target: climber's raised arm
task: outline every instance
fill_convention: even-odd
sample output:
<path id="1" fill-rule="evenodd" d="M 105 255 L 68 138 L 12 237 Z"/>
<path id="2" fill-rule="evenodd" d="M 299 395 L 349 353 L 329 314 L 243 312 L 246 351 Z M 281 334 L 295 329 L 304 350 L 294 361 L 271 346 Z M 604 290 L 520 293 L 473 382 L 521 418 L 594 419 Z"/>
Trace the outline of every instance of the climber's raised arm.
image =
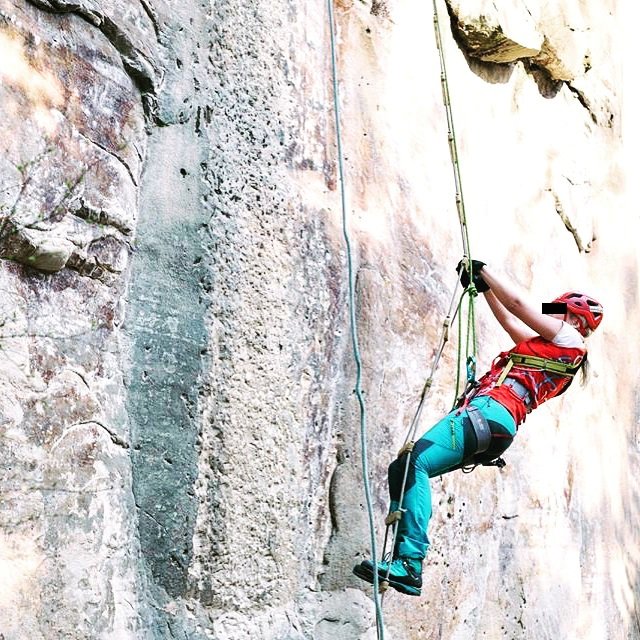
<path id="1" fill-rule="evenodd" d="M 507 312 L 514 316 L 537 334 L 550 341 L 555 337 L 562 327 L 562 320 L 551 315 L 543 314 L 534 307 L 509 283 L 502 276 L 498 276 L 493 270 L 485 265 L 481 268 L 479 274 L 491 290 L 486 293 L 493 293 L 497 302 L 501 304 Z M 516 342 L 519 342 L 524 333 L 516 329 L 515 336 L 502 323 L 500 316 L 496 315 L 498 320 Z M 492 311 L 496 312 L 489 298 L 487 300 Z M 532 338 L 532 334 L 528 334 L 524 339 Z M 512 330 L 515 326 L 509 325 Z"/>
<path id="2" fill-rule="evenodd" d="M 500 324 L 516 344 L 534 337 L 538 334 L 531 329 L 513 314 L 507 310 L 505 306 L 500 302 L 492 290 L 484 292 L 485 298 L 492 312 Z"/>

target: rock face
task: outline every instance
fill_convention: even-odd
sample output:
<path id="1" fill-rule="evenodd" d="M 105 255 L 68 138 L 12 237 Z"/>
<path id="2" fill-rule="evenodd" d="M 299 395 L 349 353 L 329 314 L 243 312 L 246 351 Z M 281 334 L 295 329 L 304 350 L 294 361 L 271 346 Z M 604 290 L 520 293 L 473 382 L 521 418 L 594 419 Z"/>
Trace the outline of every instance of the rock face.
<path id="1" fill-rule="evenodd" d="M 522 59 L 534 58 L 541 53 L 545 39 L 525 3 L 519 2 L 499 4 L 485 1 L 475 3 L 463 0 L 463 2 L 452 2 L 450 6 L 454 24 L 468 54 L 485 62 L 509 63 Z"/>
<path id="2" fill-rule="evenodd" d="M 0 434 L 4 447 L 0 479 L 0 636 L 6 640 L 375 639 L 375 614 L 368 589 L 351 574 L 352 564 L 370 553 L 360 467 L 359 416 L 356 406 L 334 125 L 327 6 L 286 0 L 165 3 L 161 0 L 0 0 L 0 182 L 0 348 Z M 391 592 L 385 602 L 386 638 L 638 639 L 639 515 L 640 382 L 635 361 L 640 339 L 629 325 L 639 312 L 637 188 L 631 170 L 638 163 L 629 123 L 633 104 L 622 102 L 623 19 L 613 2 L 451 2 L 439 6 L 473 254 L 492 264 L 537 302 L 576 287 L 603 299 L 607 316 L 590 340 L 591 380 L 531 414 L 510 450 L 508 468 L 433 479 L 434 511 L 422 598 L 412 600 Z M 369 460 L 379 540 L 386 508 L 386 471 L 415 410 L 455 283 L 454 266 L 461 255 L 430 2 L 335 2 L 347 204 L 356 271 L 357 316 L 368 417 Z M 455 347 L 447 348 L 420 429 L 424 431 L 453 401 Z M 510 343 L 480 300 L 478 324 L 481 368 Z"/>

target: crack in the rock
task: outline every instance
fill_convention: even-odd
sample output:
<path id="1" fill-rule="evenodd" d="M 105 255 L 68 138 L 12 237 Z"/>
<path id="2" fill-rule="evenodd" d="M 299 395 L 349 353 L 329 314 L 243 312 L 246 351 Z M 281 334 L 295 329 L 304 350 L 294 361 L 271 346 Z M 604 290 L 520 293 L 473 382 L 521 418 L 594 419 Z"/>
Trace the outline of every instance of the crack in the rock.
<path id="1" fill-rule="evenodd" d="M 100 28 L 103 33 L 120 54 L 124 66 L 129 75 L 142 94 L 149 93 L 156 95 L 156 86 L 154 68 L 152 63 L 133 43 L 122 29 L 107 16 L 103 16 L 103 22 Z"/>
<path id="2" fill-rule="evenodd" d="M 23 338 L 48 339 L 57 341 L 70 340 L 87 337 L 93 334 L 96 331 L 92 329 L 78 333 L 66 335 L 56 335 L 48 333 L 41 333 L 25 331 L 10 333 L 0 333 L 0 341 L 8 339 Z"/>
<path id="3" fill-rule="evenodd" d="M 136 502 L 135 505 L 137 509 L 145 515 L 162 529 L 167 532 L 167 528 L 162 524 L 152 515 L 147 511 L 144 509 Z"/>
<path id="4" fill-rule="evenodd" d="M 96 146 L 103 151 L 111 156 L 115 159 L 125 168 L 133 183 L 137 188 L 138 183 L 134 175 L 132 170 L 125 160 L 121 157 L 115 152 L 109 149 L 104 145 L 100 143 L 78 130 L 79 135 L 90 143 Z"/>
<path id="5" fill-rule="evenodd" d="M 90 386 L 85 376 L 81 373 L 75 369 L 69 369 L 69 371 L 70 371 L 79 377 L 86 387 L 90 390 Z"/>
<path id="6" fill-rule="evenodd" d="M 139 0 L 139 2 L 152 24 L 156 36 L 156 40 L 159 41 L 160 35 L 160 27 L 159 22 L 157 16 L 152 7 L 147 0 Z"/>
<path id="7" fill-rule="evenodd" d="M 94 26 L 99 28 L 101 24 L 101 18 L 100 14 L 91 11 L 79 3 L 69 2 L 61 7 L 58 0 L 28 0 L 26 1 L 40 9 L 50 12 L 57 13 L 74 13 L 87 21 Z"/>
<path id="8" fill-rule="evenodd" d="M 85 200 L 81 198 L 79 208 L 75 210 L 70 211 L 70 214 L 86 222 L 96 224 L 103 227 L 106 226 L 114 228 L 125 236 L 130 236 L 132 232 L 131 226 L 111 215 L 104 210 L 89 204 Z"/>
<path id="9" fill-rule="evenodd" d="M 567 229 L 572 235 L 580 252 L 588 253 L 590 250 L 590 246 L 585 247 L 583 244 L 578 231 L 573 225 L 565 212 L 558 196 L 550 190 L 554 198 L 555 209 Z"/>
<path id="10" fill-rule="evenodd" d="M 99 427 L 105 431 L 109 436 L 112 442 L 118 446 L 125 449 L 129 449 L 130 445 L 127 441 L 116 433 L 116 432 L 109 428 L 104 424 L 96 420 L 91 420 L 77 423 L 72 427 L 82 426 L 95 425 Z"/>
<path id="11" fill-rule="evenodd" d="M 55 486 L 39 485 L 26 485 L 16 488 L 2 486 L 2 492 L 23 493 L 29 491 L 36 491 L 57 493 L 80 494 L 95 494 L 108 491 L 112 491 L 116 488 L 112 485 L 104 487 L 91 489 L 79 487 L 77 488 L 59 487 Z M 64 514 L 51 514 L 47 517 L 60 517 L 69 518 L 68 514 Z"/>
<path id="12" fill-rule="evenodd" d="M 598 120 L 596 115 L 592 109 L 584 93 L 575 87 L 568 81 L 564 83 L 567 87 L 577 98 L 580 104 L 586 109 L 590 116 L 594 124 L 599 124 Z"/>

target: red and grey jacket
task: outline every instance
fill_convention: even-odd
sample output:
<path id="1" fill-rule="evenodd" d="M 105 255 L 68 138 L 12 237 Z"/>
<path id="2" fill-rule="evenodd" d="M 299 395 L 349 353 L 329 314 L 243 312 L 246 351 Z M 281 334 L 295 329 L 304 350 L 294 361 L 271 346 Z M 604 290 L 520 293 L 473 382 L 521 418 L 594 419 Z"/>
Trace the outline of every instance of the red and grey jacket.
<path id="1" fill-rule="evenodd" d="M 493 397 L 510 411 L 517 425 L 523 423 L 527 414 L 544 402 L 559 395 L 568 388 L 582 363 L 586 350 L 578 348 L 561 347 L 537 335 L 537 337 L 519 343 L 511 350 L 500 353 L 493 362 L 490 370 L 479 380 L 474 396 L 483 395 Z"/>

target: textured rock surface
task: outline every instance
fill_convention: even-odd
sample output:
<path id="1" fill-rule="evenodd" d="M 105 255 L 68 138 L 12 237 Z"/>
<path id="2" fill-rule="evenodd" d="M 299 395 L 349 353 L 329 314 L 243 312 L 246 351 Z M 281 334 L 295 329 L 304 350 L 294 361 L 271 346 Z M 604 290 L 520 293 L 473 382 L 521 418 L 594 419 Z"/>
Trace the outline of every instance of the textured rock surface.
<path id="1" fill-rule="evenodd" d="M 4 447 L 0 478 L 0 635 L 6 639 L 202 640 L 375 639 L 374 611 L 366 589 L 350 573 L 353 561 L 369 552 L 362 490 L 333 126 L 326 6 L 284 0 L 165 3 L 160 0 L 0 0 L 0 183 L 0 348 L 0 434 Z M 451 30 L 444 3 L 440 8 L 474 255 L 493 263 L 539 301 L 575 286 L 602 297 L 608 317 L 591 340 L 592 381 L 535 412 L 521 430 L 505 470 L 450 475 L 434 481 L 434 516 L 423 598 L 410 600 L 391 593 L 385 604 L 388 638 L 638 639 L 640 494 L 633 480 L 639 472 L 638 335 L 628 328 L 639 312 L 637 186 L 634 179 L 637 104 L 622 89 L 622 22 L 633 23 L 610 2 L 483 2 L 451 1 Z M 386 501 L 386 468 L 412 416 L 452 290 L 459 243 L 430 2 L 336 2 L 348 198 L 357 269 L 358 316 L 369 417 L 370 460 L 379 535 Z M 451 403 L 455 353 L 448 349 L 422 426 L 426 429 Z M 482 366 L 509 343 L 483 307 L 479 320 Z"/>

